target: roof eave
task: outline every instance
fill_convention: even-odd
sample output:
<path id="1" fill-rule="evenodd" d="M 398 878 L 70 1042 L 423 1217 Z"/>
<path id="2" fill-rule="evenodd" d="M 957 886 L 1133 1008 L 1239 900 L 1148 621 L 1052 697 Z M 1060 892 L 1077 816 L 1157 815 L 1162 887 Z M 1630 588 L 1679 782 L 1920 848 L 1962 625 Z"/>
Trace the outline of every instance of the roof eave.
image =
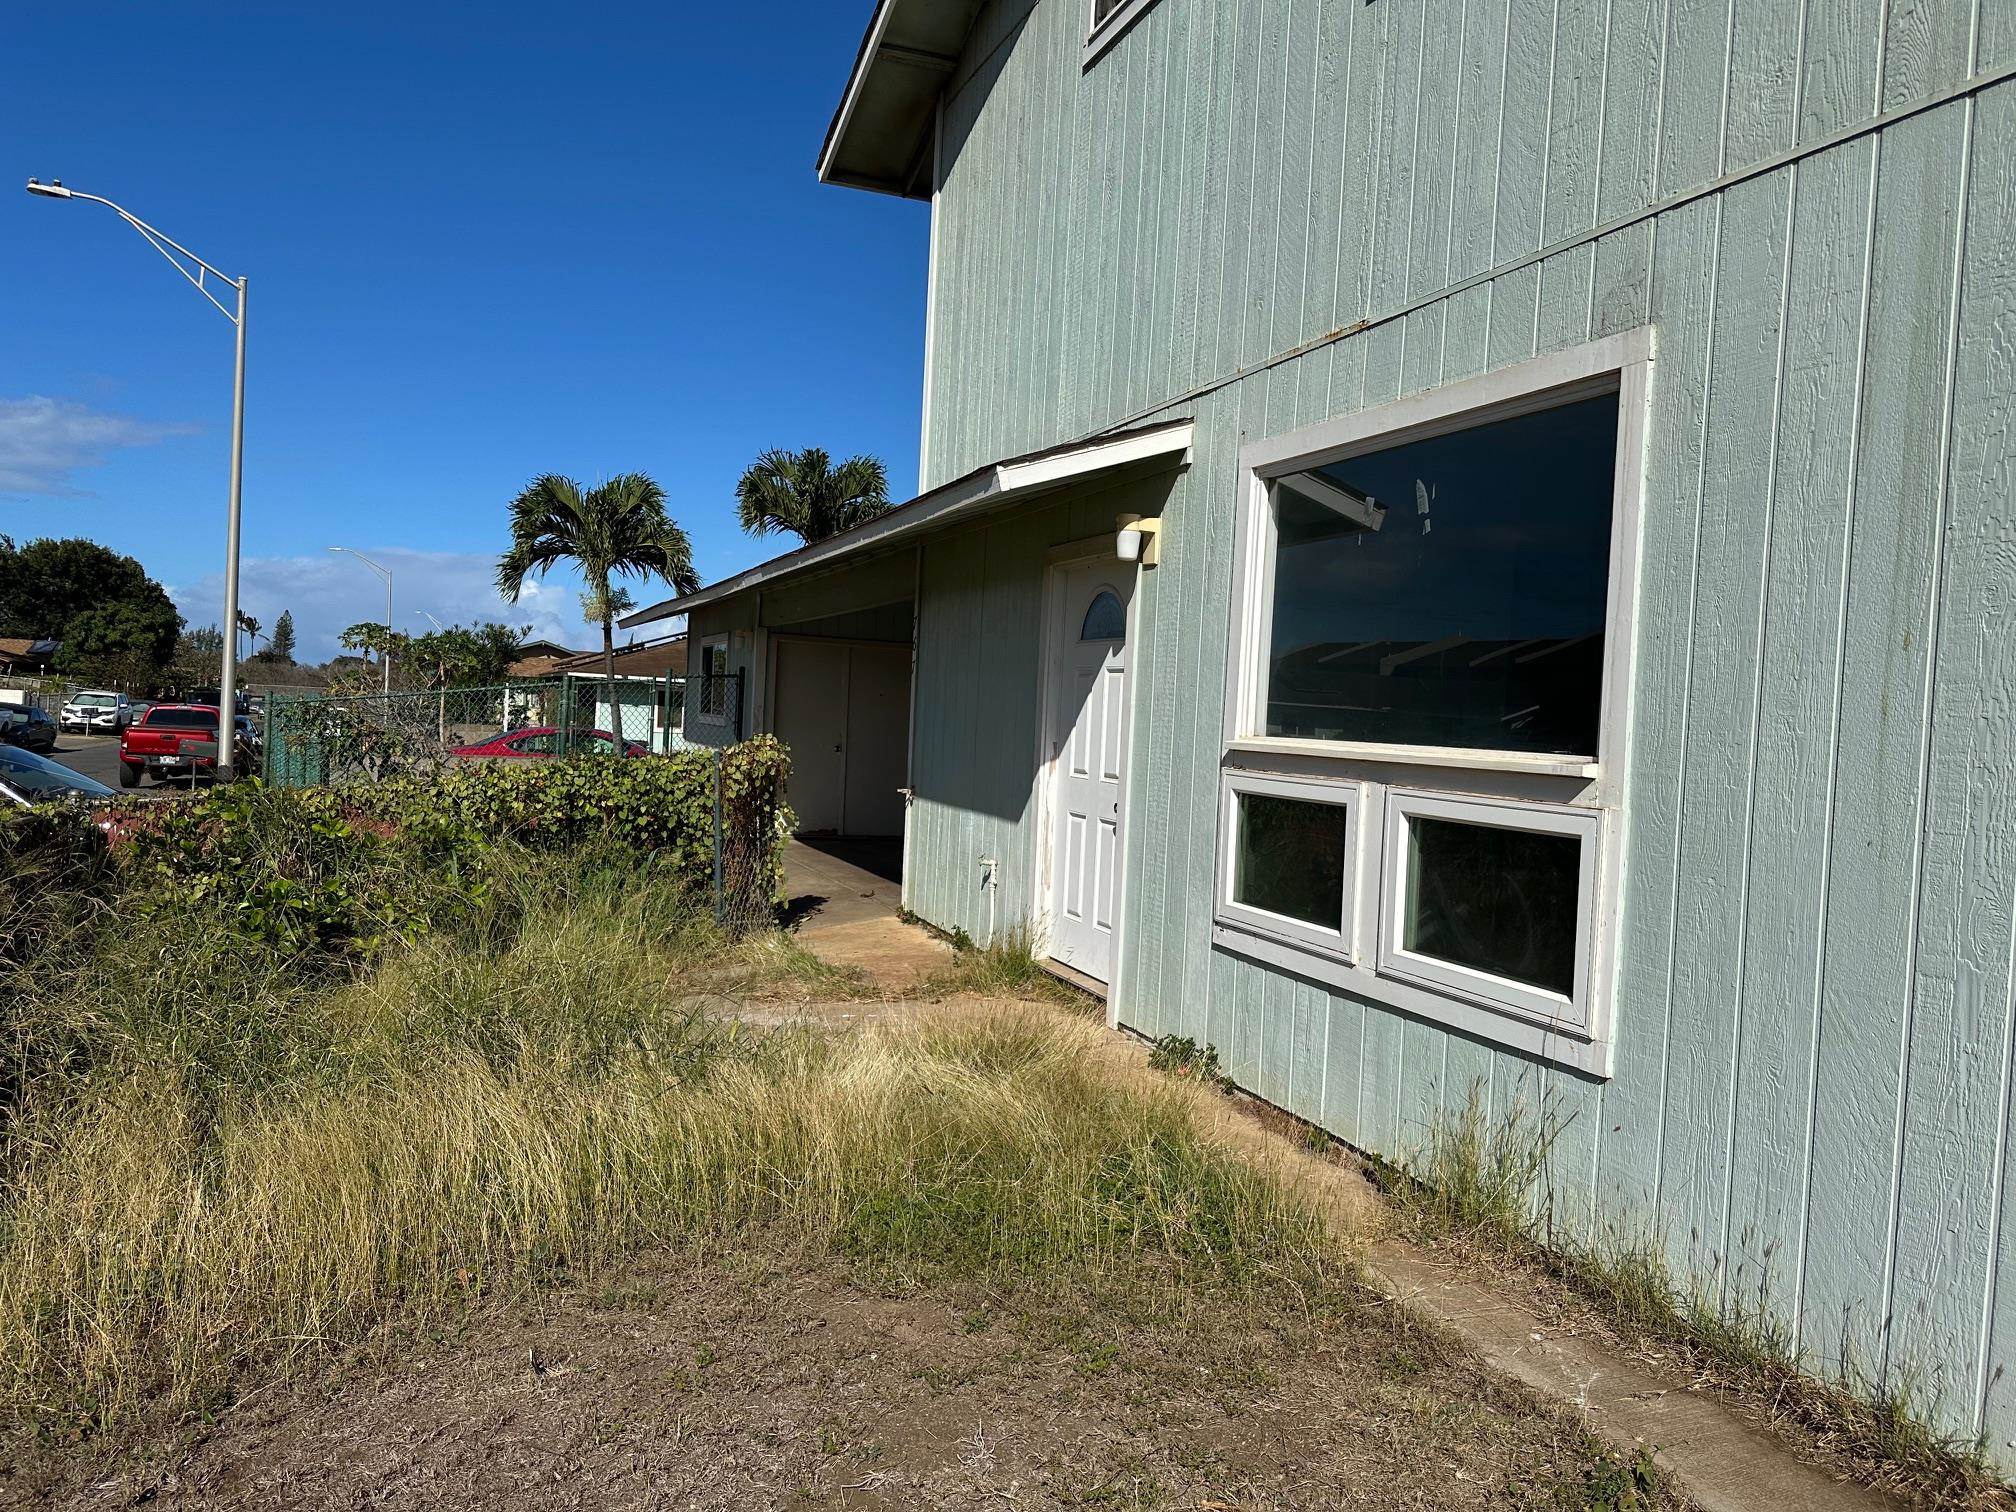
<path id="1" fill-rule="evenodd" d="M 964 0 L 949 6 L 942 0 L 879 0 L 817 158 L 816 173 L 821 182 L 928 201 L 936 100 L 956 76 L 966 36 L 980 8 L 979 0 Z"/>
<path id="2" fill-rule="evenodd" d="M 672 598 L 633 613 L 617 622 L 625 628 L 673 617 L 779 580 L 835 566 L 972 515 L 1094 477 L 1148 464 L 1179 468 L 1190 463 L 1195 423 L 1187 417 L 1002 460 L 972 472 L 853 529 L 777 557 L 690 594 Z"/>

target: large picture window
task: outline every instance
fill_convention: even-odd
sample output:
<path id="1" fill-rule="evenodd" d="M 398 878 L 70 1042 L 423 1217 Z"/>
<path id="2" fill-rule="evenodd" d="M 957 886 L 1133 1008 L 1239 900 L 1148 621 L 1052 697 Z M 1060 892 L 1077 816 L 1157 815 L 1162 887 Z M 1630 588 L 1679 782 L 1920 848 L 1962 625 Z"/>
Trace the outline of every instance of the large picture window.
<path id="1" fill-rule="evenodd" d="M 1599 718 L 1618 405 L 1614 391 L 1345 457 L 1278 478 L 1270 486 L 1274 533 L 1264 718 L 1269 736 L 1595 755 Z"/>
<path id="2" fill-rule="evenodd" d="M 1624 804 L 1622 726 L 1628 698 L 1650 332 L 1633 332 L 1250 445 L 1242 452 L 1214 939 L 1221 947 L 1584 1070 L 1606 1073 L 1619 863 L 1614 818 Z"/>

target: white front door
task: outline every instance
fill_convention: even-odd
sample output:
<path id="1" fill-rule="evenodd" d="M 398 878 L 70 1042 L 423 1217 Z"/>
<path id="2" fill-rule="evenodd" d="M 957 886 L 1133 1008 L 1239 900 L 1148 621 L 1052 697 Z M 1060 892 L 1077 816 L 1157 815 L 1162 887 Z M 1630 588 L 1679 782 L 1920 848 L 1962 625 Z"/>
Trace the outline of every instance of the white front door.
<path id="1" fill-rule="evenodd" d="M 1053 628 L 1049 744 L 1051 771 L 1049 954 L 1056 960 L 1102 983 L 1110 980 L 1121 854 L 1120 832 L 1123 766 L 1127 745 L 1127 676 L 1126 607 L 1132 584 L 1116 560 L 1060 568 L 1059 621 Z"/>

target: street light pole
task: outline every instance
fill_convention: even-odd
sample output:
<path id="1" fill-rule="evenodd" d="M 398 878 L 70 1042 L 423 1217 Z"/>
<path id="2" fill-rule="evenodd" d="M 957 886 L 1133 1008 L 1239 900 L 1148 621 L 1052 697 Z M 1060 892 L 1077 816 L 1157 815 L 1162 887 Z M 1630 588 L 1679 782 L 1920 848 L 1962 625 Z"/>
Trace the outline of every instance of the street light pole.
<path id="1" fill-rule="evenodd" d="M 354 549 L 340 546 L 330 546 L 329 551 L 352 555 L 380 576 L 385 584 L 387 596 L 386 626 L 387 638 L 381 660 L 383 675 L 383 690 L 389 694 L 389 678 L 391 663 L 391 640 L 393 632 L 393 583 L 391 571 Z"/>
<path id="2" fill-rule="evenodd" d="M 218 780 L 228 782 L 236 776 L 235 708 L 237 673 L 236 637 L 239 594 L 246 352 L 247 278 L 233 279 L 109 199 L 67 188 L 60 180 L 45 184 L 31 177 L 26 186 L 28 193 L 49 199 L 82 200 L 106 206 L 137 231 L 236 326 L 232 443 L 227 531 L 223 644 L 219 689 L 219 747 L 216 770 Z M 211 276 L 235 290 L 235 312 L 212 293 L 207 281 Z"/>

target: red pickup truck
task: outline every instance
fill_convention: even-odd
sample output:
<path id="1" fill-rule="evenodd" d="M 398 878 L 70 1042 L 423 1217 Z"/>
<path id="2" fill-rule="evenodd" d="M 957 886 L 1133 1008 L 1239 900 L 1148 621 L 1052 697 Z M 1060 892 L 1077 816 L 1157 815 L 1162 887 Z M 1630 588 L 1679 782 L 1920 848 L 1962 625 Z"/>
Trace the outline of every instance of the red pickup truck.
<path id="1" fill-rule="evenodd" d="M 218 733 L 218 710 L 212 705 L 157 705 L 147 711 L 140 721 L 127 727 L 121 735 L 119 780 L 122 787 L 137 787 L 144 773 L 160 780 L 186 779 L 215 770 Z M 250 768 L 252 751 L 242 720 L 238 732 L 237 765 L 242 770 Z"/>

